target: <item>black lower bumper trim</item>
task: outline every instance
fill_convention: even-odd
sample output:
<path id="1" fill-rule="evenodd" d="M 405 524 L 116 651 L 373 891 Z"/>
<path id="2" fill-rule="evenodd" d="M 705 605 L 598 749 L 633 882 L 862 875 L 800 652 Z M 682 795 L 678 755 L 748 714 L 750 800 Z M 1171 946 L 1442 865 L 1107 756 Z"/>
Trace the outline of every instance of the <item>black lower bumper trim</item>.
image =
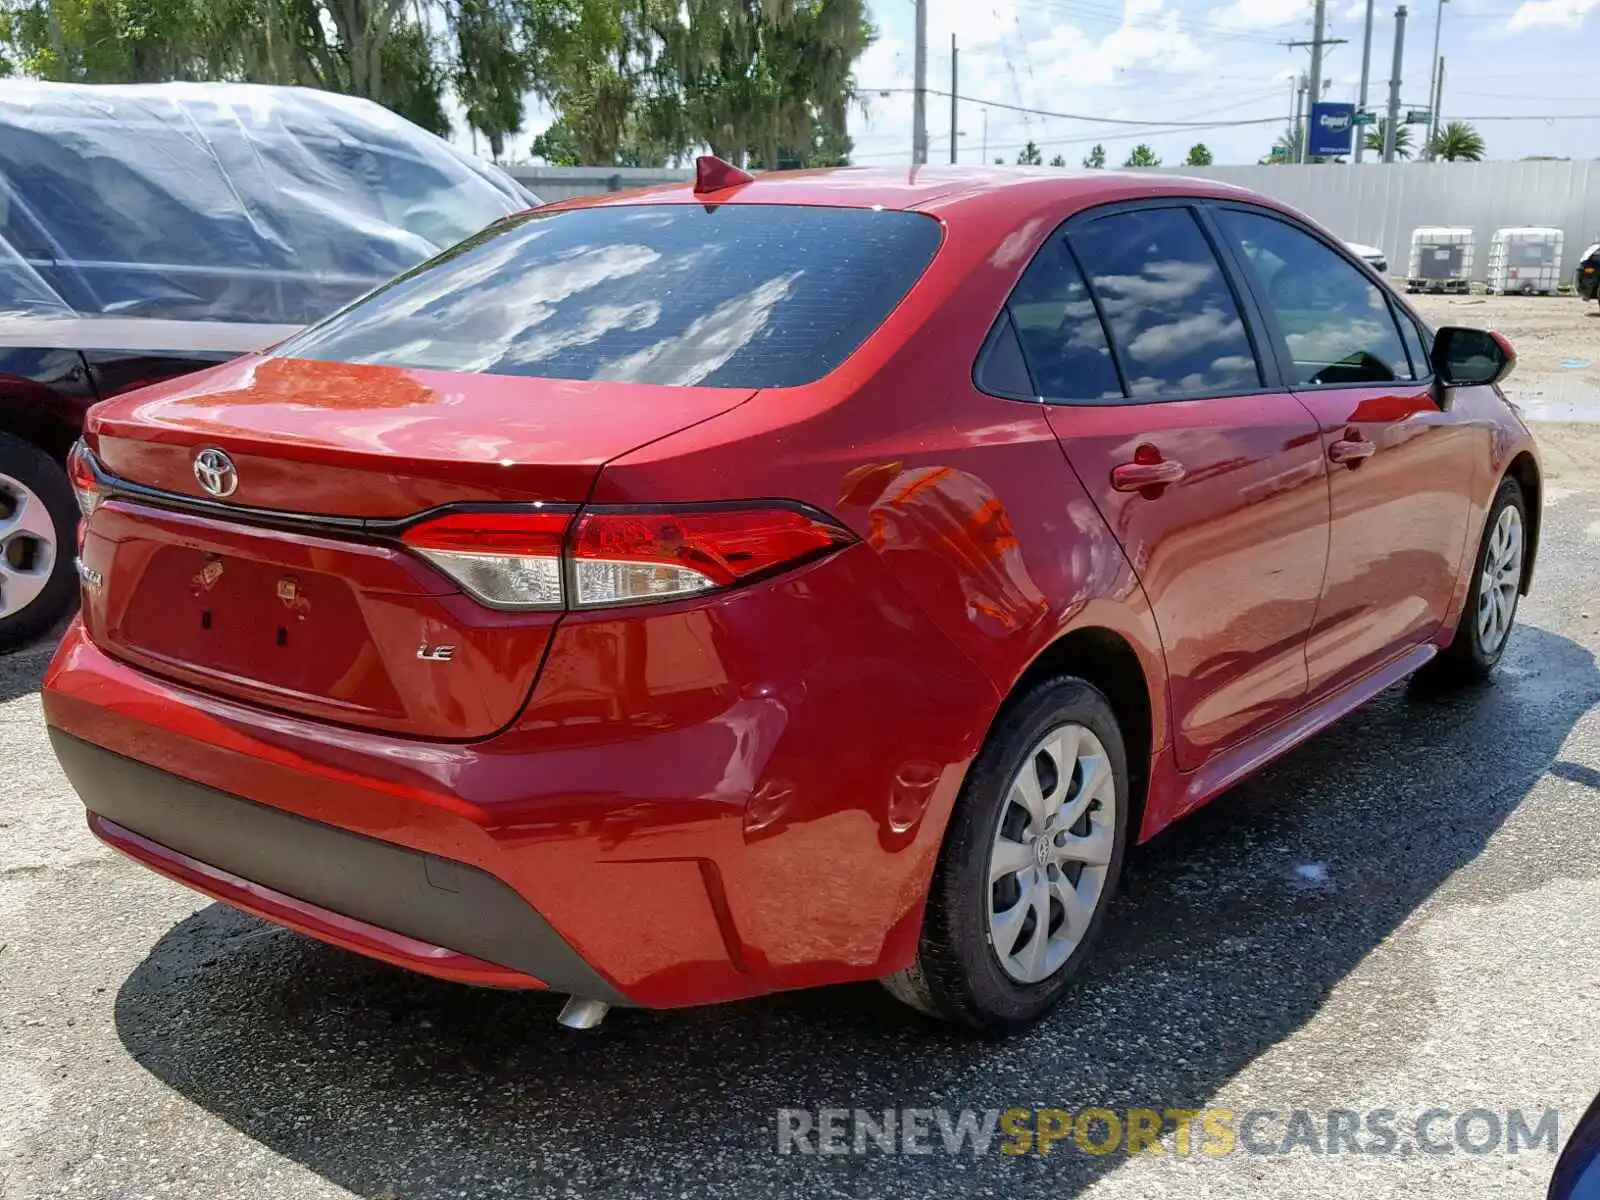
<path id="1" fill-rule="evenodd" d="M 559 936 L 544 918 L 503 881 L 480 869 L 308 819 L 187 780 L 52 729 L 51 743 L 72 785 L 90 811 L 149 840 L 234 875 L 344 916 L 533 976 L 556 990 L 619 1004 L 629 1003 Z"/>

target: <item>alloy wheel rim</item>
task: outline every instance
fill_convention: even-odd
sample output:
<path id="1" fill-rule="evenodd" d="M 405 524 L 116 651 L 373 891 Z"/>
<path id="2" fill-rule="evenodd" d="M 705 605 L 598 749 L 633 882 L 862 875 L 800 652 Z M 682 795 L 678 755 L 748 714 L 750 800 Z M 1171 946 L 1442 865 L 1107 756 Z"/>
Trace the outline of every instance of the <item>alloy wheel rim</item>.
<path id="1" fill-rule="evenodd" d="M 1114 776 L 1107 751 L 1093 732 L 1081 725 L 1068 723 L 1050 730 L 1035 743 L 1007 788 L 991 846 L 986 893 L 987 926 L 990 943 L 1005 974 L 1021 984 L 1038 983 L 1058 971 L 1086 934 L 1105 888 L 1114 846 L 1117 802 Z"/>
<path id="2" fill-rule="evenodd" d="M 48 583 L 56 562 L 57 548 L 54 520 L 41 497 L 14 477 L 0 473 L 0 618 L 10 617 L 24 610 L 38 598 Z"/>
<path id="3" fill-rule="evenodd" d="M 1514 506 L 1508 506 L 1501 511 L 1490 534 L 1478 589 L 1477 621 L 1480 644 L 1485 653 L 1492 654 L 1499 650 L 1509 633 L 1515 610 L 1521 577 L 1523 553 L 1523 532 L 1520 514 Z"/>

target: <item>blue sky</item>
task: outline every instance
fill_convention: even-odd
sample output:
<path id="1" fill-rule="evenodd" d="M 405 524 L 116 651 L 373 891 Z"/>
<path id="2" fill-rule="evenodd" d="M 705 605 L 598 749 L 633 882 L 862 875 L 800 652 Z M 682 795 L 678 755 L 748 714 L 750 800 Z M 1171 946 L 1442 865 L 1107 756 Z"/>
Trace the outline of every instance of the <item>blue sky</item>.
<path id="1" fill-rule="evenodd" d="M 1256 161 L 1286 127 L 1294 75 L 1309 66 L 1309 54 L 1277 43 L 1309 37 L 1312 5 L 1305 0 L 929 0 L 929 86 L 949 91 L 951 34 L 960 46 L 961 95 L 1057 112 L 1139 120 L 1266 123 L 1207 129 L 1152 130 L 1032 116 L 965 103 L 958 109 L 960 161 L 978 163 L 987 126 L 988 157 L 1011 160 L 1029 138 L 1076 166 L 1095 141 L 1103 141 L 1114 166 L 1142 139 L 1169 163 L 1180 161 L 1194 142 L 1205 141 L 1219 163 Z M 1542 154 L 1600 157 L 1600 119 L 1491 121 L 1484 117 L 1600 114 L 1600 75 L 1593 52 L 1600 43 L 1600 0 L 1448 0 L 1443 9 L 1441 53 L 1446 59 L 1443 118 L 1474 118 L 1492 159 Z M 911 97 L 901 92 L 879 95 L 879 90 L 911 87 L 913 12 L 912 0 L 871 0 L 871 15 L 880 36 L 857 67 L 867 111 L 851 115 L 857 161 L 865 165 L 910 162 Z M 1360 74 L 1365 0 L 1328 0 L 1329 36 L 1350 39 L 1326 53 L 1327 99 L 1355 100 Z M 1437 0 L 1409 4 L 1402 99 L 1408 105 L 1426 106 Z M 1377 0 L 1368 103 L 1380 109 L 1386 100 L 1393 46 L 1393 0 Z M 930 159 L 948 162 L 950 116 L 947 98 L 929 97 Z"/>

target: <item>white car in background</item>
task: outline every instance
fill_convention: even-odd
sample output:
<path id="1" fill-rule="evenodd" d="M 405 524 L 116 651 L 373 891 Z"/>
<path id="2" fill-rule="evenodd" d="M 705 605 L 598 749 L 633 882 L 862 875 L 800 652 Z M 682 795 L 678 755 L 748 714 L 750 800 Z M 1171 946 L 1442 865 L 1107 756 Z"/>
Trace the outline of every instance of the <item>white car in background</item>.
<path id="1" fill-rule="evenodd" d="M 1385 253 L 1379 248 L 1352 242 L 1345 242 L 1347 248 L 1368 263 L 1381 276 L 1386 276 L 1388 272 L 1388 263 Z"/>

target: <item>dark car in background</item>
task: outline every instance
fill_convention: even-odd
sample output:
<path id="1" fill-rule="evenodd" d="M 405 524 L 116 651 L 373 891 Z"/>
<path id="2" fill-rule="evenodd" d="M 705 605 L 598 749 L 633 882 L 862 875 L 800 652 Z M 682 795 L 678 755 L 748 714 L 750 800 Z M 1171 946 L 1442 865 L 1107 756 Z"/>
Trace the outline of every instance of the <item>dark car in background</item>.
<path id="1" fill-rule="evenodd" d="M 509 176 L 369 101 L 298 88 L 197 84 L 96 87 L 9 81 L 0 96 L 0 650 L 25 642 L 54 626 L 77 600 L 72 541 L 79 514 L 62 465 L 90 404 L 121 392 L 204 367 L 273 343 L 496 220 L 537 202 Z"/>
<path id="2" fill-rule="evenodd" d="M 1600 243 L 1596 243 L 1586 249 L 1575 271 L 1574 284 L 1579 296 L 1586 301 L 1600 299 Z"/>
<path id="3" fill-rule="evenodd" d="M 1547 1193 L 1547 1200 L 1600 1200 L 1600 1096 L 1596 1096 L 1577 1124 L 1564 1147 L 1553 1174 Z"/>

